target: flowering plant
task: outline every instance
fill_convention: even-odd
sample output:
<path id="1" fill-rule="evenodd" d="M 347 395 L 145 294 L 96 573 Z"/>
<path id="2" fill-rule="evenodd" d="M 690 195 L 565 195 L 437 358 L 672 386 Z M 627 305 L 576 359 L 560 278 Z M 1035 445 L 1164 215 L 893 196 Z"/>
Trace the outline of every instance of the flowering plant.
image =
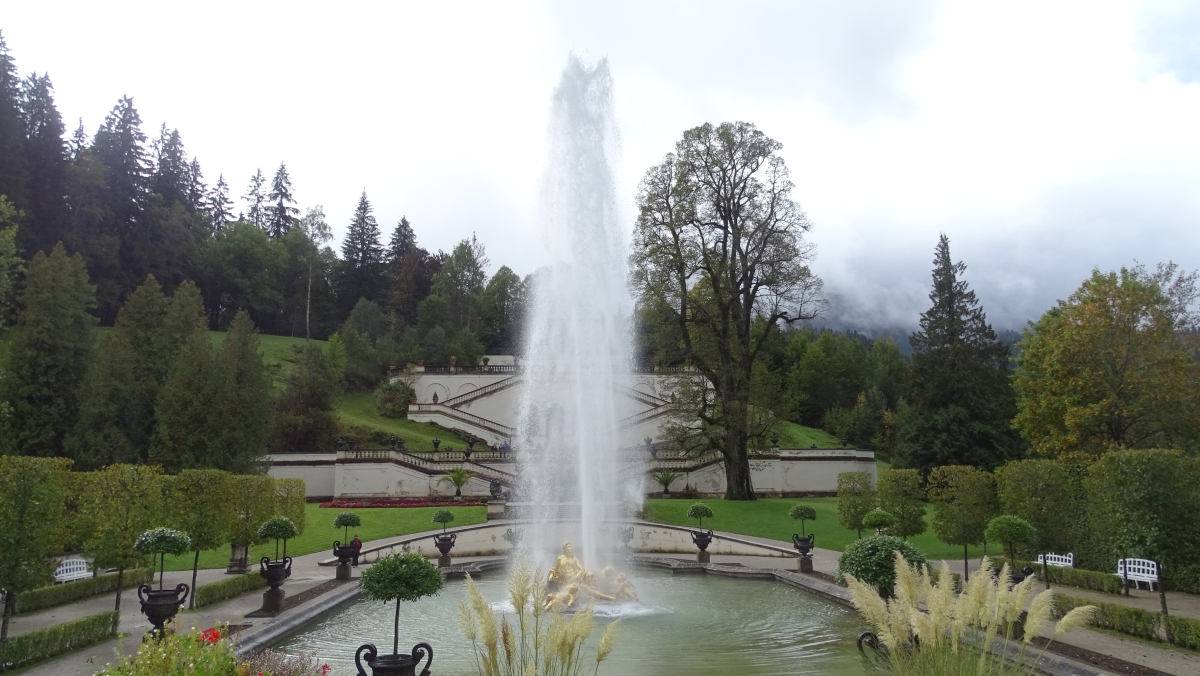
<path id="1" fill-rule="evenodd" d="M 420 507 L 443 507 L 484 506 L 484 502 L 477 500 L 467 500 L 461 501 L 429 499 L 421 498 L 417 499 L 407 498 L 371 498 L 369 499 L 341 499 L 320 503 L 318 507 L 325 508 L 356 509 L 369 508 L 397 508 Z"/>

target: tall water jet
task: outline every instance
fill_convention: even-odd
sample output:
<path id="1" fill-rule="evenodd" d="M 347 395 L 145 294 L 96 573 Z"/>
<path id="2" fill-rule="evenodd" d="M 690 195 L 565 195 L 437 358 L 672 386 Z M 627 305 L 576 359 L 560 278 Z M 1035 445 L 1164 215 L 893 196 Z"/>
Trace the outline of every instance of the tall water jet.
<path id="1" fill-rule="evenodd" d="M 626 250 L 616 206 L 613 162 L 618 145 L 613 109 L 612 79 L 605 59 L 591 67 L 571 54 L 553 96 L 549 137 L 549 155 L 543 189 L 543 242 L 550 250 L 552 265 L 535 273 L 524 354 L 526 385 L 518 422 L 517 443 L 522 465 L 522 495 L 536 519 L 544 523 L 579 513 L 579 526 L 562 529 L 538 528 L 526 535 L 531 552 L 539 559 L 561 542 L 562 533 L 572 538 L 586 565 L 599 563 L 602 555 L 601 524 L 621 516 L 621 501 L 638 494 L 619 479 L 620 421 L 628 412 L 617 390 L 629 371 L 630 353 L 627 325 L 631 304 L 626 284 Z"/>

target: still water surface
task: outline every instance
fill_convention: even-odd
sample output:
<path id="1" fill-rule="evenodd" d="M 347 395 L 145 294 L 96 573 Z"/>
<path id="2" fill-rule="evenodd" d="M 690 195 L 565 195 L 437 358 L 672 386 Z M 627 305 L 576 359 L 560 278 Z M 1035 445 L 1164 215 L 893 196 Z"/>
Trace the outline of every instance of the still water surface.
<path id="1" fill-rule="evenodd" d="M 600 673 L 615 676 L 645 676 L 722 675 L 759 676 L 793 674 L 861 676 L 865 673 L 854 642 L 863 625 L 849 610 L 782 583 L 701 576 L 673 576 L 663 572 L 639 571 L 636 582 L 642 603 L 616 611 L 622 618 L 617 648 L 601 666 Z M 438 596 L 400 605 L 400 642 L 402 653 L 421 640 L 433 645 L 435 654 L 431 672 L 438 676 L 474 676 L 476 670 L 470 642 L 460 634 L 456 609 L 466 598 L 466 581 L 450 579 Z M 395 605 L 363 600 L 333 615 L 278 648 L 289 653 L 316 651 L 320 658 L 333 666 L 331 676 L 354 676 L 353 652 L 363 643 L 373 643 L 389 654 Z M 507 594 L 501 572 L 477 582 L 483 594 L 498 609 L 504 608 Z M 612 617 L 597 617 L 595 630 L 584 651 L 586 661 L 595 658 L 594 645 Z"/>

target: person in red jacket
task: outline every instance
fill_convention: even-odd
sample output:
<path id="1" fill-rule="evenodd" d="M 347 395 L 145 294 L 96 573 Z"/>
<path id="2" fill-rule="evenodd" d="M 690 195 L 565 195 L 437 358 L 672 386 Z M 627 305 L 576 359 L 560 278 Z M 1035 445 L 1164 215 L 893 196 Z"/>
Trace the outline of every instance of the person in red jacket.
<path id="1" fill-rule="evenodd" d="M 357 567 L 358 564 L 359 554 L 363 544 L 356 533 L 350 544 L 353 549 L 354 555 L 353 566 Z"/>

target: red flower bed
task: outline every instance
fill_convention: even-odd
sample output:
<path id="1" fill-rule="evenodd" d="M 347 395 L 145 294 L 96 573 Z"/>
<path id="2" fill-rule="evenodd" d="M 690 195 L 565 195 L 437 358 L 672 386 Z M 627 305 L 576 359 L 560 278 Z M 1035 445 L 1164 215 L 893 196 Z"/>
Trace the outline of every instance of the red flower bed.
<path id="1" fill-rule="evenodd" d="M 321 508 L 348 508 L 352 509 L 371 508 L 436 507 L 473 506 L 482 506 L 486 503 L 475 500 L 466 500 L 460 501 L 441 499 L 413 498 L 365 498 L 361 499 L 343 499 L 320 503 Z"/>

